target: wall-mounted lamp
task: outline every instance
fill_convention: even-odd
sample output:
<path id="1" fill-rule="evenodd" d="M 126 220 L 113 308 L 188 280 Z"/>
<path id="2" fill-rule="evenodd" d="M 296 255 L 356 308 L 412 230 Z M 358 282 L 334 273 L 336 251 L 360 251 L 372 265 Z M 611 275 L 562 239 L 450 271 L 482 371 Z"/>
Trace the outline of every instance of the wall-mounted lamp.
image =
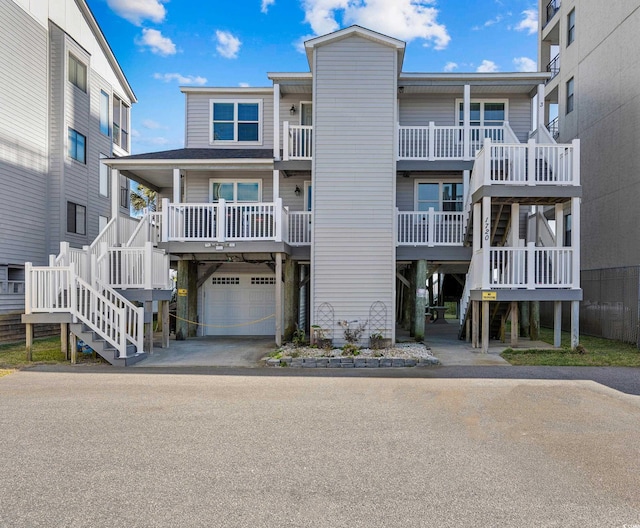
<path id="1" fill-rule="evenodd" d="M 295 190 L 294 192 L 296 196 L 300 196 L 301 195 L 301 191 L 300 187 L 296 185 Z"/>
<path id="2" fill-rule="evenodd" d="M 398 88 L 398 92 L 399 94 L 403 94 L 404 92 L 404 86 L 399 86 Z"/>
<path id="3" fill-rule="evenodd" d="M 295 104 L 292 104 L 292 105 L 289 111 L 291 115 L 295 115 L 297 110 Z"/>

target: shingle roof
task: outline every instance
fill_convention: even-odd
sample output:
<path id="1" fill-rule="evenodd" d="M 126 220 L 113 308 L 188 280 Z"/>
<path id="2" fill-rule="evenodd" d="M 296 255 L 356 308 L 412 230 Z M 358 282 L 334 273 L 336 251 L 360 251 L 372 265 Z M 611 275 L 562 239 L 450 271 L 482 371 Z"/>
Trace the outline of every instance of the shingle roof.
<path id="1" fill-rule="evenodd" d="M 273 149 L 229 149 L 207 148 L 186 148 L 184 149 L 179 149 L 155 152 L 132 155 L 118 158 L 118 160 L 185 160 L 190 159 L 194 160 L 223 159 L 273 159 Z"/>

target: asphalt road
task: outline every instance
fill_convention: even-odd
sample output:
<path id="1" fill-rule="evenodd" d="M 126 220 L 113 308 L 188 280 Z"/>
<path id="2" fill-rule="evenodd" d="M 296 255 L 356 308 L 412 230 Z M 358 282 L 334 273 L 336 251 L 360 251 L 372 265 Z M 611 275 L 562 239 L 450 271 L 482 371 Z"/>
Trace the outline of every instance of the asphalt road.
<path id="1" fill-rule="evenodd" d="M 223 527 L 424 527 L 496 526 L 539 527 L 618 527 L 640 525 L 640 399 L 589 381 L 466 379 L 434 379 L 424 373 L 419 377 L 392 377 L 279 374 L 248 375 L 254 371 L 187 372 L 114 370 L 113 368 L 38 368 L 0 377 L 0 442 L 4 462 L 0 479 L 0 526 L 17 527 L 169 527 L 182 526 Z"/>

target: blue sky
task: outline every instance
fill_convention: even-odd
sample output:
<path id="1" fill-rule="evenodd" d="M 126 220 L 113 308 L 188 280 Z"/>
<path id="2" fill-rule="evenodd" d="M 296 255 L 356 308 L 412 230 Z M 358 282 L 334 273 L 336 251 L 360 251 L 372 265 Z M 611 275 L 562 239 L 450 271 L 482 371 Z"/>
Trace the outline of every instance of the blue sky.
<path id="1" fill-rule="evenodd" d="M 530 0 L 165 0 L 87 0 L 133 88 L 139 101 L 132 109 L 132 153 L 139 153 L 184 147 L 184 97 L 178 86 L 270 86 L 266 72 L 308 71 L 308 65 L 300 45 L 305 40 L 355 23 L 408 42 L 403 72 L 535 71 L 537 48 L 537 4 Z"/>

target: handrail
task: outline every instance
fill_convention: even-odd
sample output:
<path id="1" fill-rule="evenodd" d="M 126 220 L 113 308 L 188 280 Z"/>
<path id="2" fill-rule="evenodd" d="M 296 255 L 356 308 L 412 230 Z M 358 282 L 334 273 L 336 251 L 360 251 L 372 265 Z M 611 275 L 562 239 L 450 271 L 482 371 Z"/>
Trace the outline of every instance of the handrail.
<path id="1" fill-rule="evenodd" d="M 548 83 L 555 77 L 559 74 L 560 70 L 560 55 L 559 53 L 547 64 L 546 71 L 551 73 L 551 77 L 546 81 Z"/>
<path id="2" fill-rule="evenodd" d="M 138 223 L 135 229 L 129 238 L 124 244 L 124 247 L 139 247 L 143 246 L 148 241 L 149 237 L 149 214 L 145 214 Z"/>
<path id="3" fill-rule="evenodd" d="M 423 246 L 459 246 L 463 245 L 464 223 L 465 212 L 458 212 L 436 211 L 432 208 L 427 211 L 397 211 L 397 245 Z"/>

